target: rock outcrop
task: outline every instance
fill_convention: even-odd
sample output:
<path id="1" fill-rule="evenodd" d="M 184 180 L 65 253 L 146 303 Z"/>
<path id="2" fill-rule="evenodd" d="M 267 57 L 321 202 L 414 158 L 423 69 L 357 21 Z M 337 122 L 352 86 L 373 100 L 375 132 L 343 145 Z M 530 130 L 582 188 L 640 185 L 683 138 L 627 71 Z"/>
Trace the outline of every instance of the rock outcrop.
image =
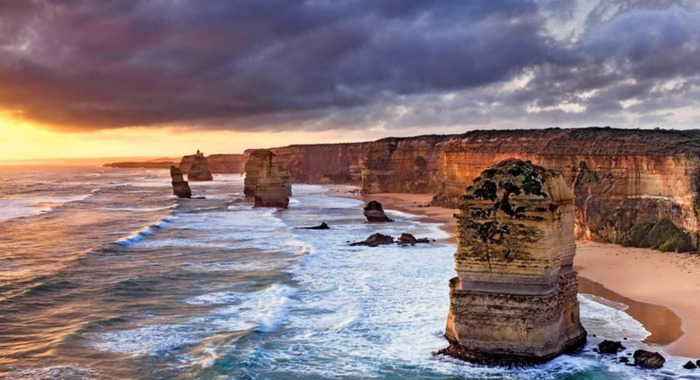
<path id="1" fill-rule="evenodd" d="M 212 174 L 209 168 L 207 158 L 198 150 L 193 159 L 191 166 L 187 175 L 189 181 L 209 181 L 213 180 Z"/>
<path id="2" fill-rule="evenodd" d="M 377 201 L 369 201 L 363 208 L 363 213 L 366 218 L 368 222 L 372 223 L 389 222 L 393 222 L 393 220 L 386 216 L 381 203 Z"/>
<path id="3" fill-rule="evenodd" d="M 244 192 L 246 196 L 251 196 L 255 197 L 255 207 L 274 207 L 287 208 L 289 203 L 289 197 L 291 194 L 291 185 L 287 182 L 281 173 L 276 163 L 275 154 L 268 150 L 259 150 L 252 153 L 245 166 L 246 176 L 244 183 Z"/>
<path id="4" fill-rule="evenodd" d="M 572 266 L 575 253 L 574 233 L 574 194 L 559 173 L 518 160 L 505 160 L 482 172 L 464 194 L 458 218 L 458 248 L 455 258 L 457 277 L 450 281 L 450 307 L 445 335 L 451 345 L 441 353 L 476 362 L 504 364 L 542 362 L 578 348 L 585 343 L 586 333 L 579 320 L 579 306 L 577 298 L 577 278 Z"/>
<path id="5" fill-rule="evenodd" d="M 329 225 L 325 222 L 322 222 L 320 225 L 308 227 L 302 227 L 302 229 L 315 230 L 326 230 L 330 229 Z"/>
<path id="6" fill-rule="evenodd" d="M 213 154 L 206 157 L 209 169 L 214 174 L 244 173 L 244 167 L 246 160 L 246 156 L 243 154 Z M 196 156 L 197 155 L 189 155 L 182 157 L 179 166 L 182 172 L 188 174 Z"/>
<path id="7" fill-rule="evenodd" d="M 173 194 L 181 198 L 191 198 L 192 194 L 191 190 L 187 181 L 184 181 L 182 172 L 180 171 L 181 170 L 174 165 L 170 167 L 170 173 L 172 182 L 173 190 Z"/>
<path id="8" fill-rule="evenodd" d="M 400 245 L 414 245 L 420 243 L 428 243 L 431 241 L 427 238 L 417 238 L 413 235 L 408 233 L 402 233 L 397 242 Z"/>
<path id="9" fill-rule="evenodd" d="M 634 360 L 634 364 L 643 368 L 648 369 L 657 369 L 663 367 L 665 362 L 665 358 L 657 352 L 652 352 L 644 350 L 639 349 L 634 352 L 633 356 Z"/>
<path id="10" fill-rule="evenodd" d="M 604 340 L 604 341 L 598 344 L 598 352 L 601 354 L 615 354 L 620 351 L 625 349 L 625 347 L 620 343 L 622 342 L 616 341 Z"/>
<path id="11" fill-rule="evenodd" d="M 380 245 L 387 245 L 394 244 L 395 242 L 394 238 L 390 236 L 381 234 L 379 233 L 375 233 L 369 237 L 364 241 L 357 242 L 349 244 L 352 246 L 363 246 L 376 247 Z"/>

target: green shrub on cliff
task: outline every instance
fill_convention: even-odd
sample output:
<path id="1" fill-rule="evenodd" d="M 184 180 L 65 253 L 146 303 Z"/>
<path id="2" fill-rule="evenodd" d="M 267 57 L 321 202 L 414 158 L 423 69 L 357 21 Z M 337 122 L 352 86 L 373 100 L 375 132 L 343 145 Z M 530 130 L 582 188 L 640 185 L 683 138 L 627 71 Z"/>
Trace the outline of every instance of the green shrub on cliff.
<path id="1" fill-rule="evenodd" d="M 649 223 L 641 223 L 634 226 L 620 239 L 620 244 L 626 246 L 652 248 L 657 248 L 662 251 L 666 252 L 673 251 L 685 252 L 693 250 L 692 240 L 689 234 L 675 225 L 669 219 L 663 219 L 655 224 Z"/>

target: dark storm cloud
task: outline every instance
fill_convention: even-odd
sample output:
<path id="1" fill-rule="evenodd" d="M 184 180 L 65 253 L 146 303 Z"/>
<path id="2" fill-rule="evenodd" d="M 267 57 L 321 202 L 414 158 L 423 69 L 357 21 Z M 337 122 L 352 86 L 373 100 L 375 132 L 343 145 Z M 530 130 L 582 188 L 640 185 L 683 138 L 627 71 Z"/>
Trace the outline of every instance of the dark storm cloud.
<path id="1" fill-rule="evenodd" d="M 135 126 L 176 124 L 205 128 L 258 129 L 365 127 L 381 124 L 389 128 L 441 125 L 481 125 L 511 120 L 539 123 L 585 122 L 599 118 L 617 119 L 625 100 L 629 111 L 644 115 L 664 108 L 693 105 L 700 69 L 699 14 L 687 4 L 678 1 L 665 3 L 621 2 L 613 9 L 606 1 L 589 13 L 576 41 L 563 40 L 547 27 L 548 19 L 566 20 L 576 17 L 572 2 L 540 1 L 278 0 L 235 1 L 155 0 L 105 2 L 85 0 L 7 0 L 0 3 L 0 109 L 58 128 L 83 130 Z M 530 73 L 526 84 L 518 89 L 498 90 L 509 80 Z M 583 107 L 573 114 L 559 108 L 562 103 Z M 649 115 L 637 122 L 667 120 Z"/>

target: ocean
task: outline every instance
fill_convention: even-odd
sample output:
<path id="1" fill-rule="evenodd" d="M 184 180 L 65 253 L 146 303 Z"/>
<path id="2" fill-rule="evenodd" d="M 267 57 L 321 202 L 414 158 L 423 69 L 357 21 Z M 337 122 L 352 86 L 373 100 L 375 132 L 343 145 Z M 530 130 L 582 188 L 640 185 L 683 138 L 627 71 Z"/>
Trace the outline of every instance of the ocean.
<path id="1" fill-rule="evenodd" d="M 582 322 L 589 333 L 589 344 L 578 354 L 566 355 L 540 366 L 513 369 L 478 366 L 433 354 L 448 344 L 443 336 L 448 306 L 448 280 L 454 276 L 454 244 L 435 243 L 406 247 L 350 247 L 347 243 L 362 240 L 376 232 L 397 236 L 403 232 L 436 239 L 449 237 L 438 225 L 419 221 L 419 216 L 388 210 L 395 223 L 366 224 L 359 200 L 337 196 L 340 186 L 294 185 L 289 210 L 255 209 L 243 195 L 243 178 L 238 175 L 216 175 L 213 182 L 191 184 L 194 194 L 207 199 L 177 199 L 172 196 L 168 171 L 112 169 L 94 167 L 0 168 L 0 378 L 9 379 L 544 379 L 644 379 L 693 378 L 679 366 L 688 359 L 668 357 L 666 370 L 647 371 L 629 367 L 591 351 L 602 338 L 621 339 L 628 348 L 647 347 L 642 341 L 650 333 L 623 311 L 626 306 L 580 294 Z M 331 230 L 300 229 L 326 221 Z"/>

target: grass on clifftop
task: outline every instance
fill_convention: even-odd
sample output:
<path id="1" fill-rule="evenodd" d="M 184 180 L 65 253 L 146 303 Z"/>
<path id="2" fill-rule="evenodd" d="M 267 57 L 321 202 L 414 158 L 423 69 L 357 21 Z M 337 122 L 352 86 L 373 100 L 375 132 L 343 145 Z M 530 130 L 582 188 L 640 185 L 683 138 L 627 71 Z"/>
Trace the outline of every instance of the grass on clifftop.
<path id="1" fill-rule="evenodd" d="M 655 248 L 665 252 L 670 252 L 674 251 L 683 252 L 693 251 L 694 249 L 690 235 L 667 219 L 663 219 L 655 224 L 651 223 L 641 223 L 634 226 L 621 238 L 619 243 L 625 246 L 648 248 Z"/>

